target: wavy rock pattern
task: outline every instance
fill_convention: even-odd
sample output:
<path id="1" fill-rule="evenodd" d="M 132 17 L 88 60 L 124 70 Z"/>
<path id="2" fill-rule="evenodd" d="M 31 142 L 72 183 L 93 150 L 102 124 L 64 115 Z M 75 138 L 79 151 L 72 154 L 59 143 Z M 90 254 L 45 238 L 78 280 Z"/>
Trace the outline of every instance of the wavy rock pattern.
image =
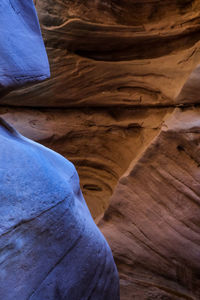
<path id="1" fill-rule="evenodd" d="M 33 87 L 26 88 L 13 93 L 5 98 L 1 103 L 25 106 L 66 107 L 95 106 L 128 106 L 171 105 L 183 103 L 175 100 L 187 78 L 200 60 L 199 41 L 200 27 L 199 23 L 200 13 L 200 0 L 179 0 L 162 2 L 158 0 L 152 1 L 93 1 L 63 1 L 38 0 L 36 3 L 50 60 L 52 76 L 50 80 Z M 191 99 L 184 101 L 191 104 Z"/>
<path id="2" fill-rule="evenodd" d="M 199 259 L 199 181 L 199 137 L 200 127 L 199 120 L 200 112 L 198 106 L 200 102 L 199 94 L 200 78 L 199 65 L 200 59 L 200 0 L 134 0 L 76 1 L 66 0 L 37 0 L 36 5 L 39 15 L 51 65 L 52 78 L 47 81 L 31 87 L 27 87 L 11 93 L 1 101 L 0 114 L 26 136 L 38 141 L 62 154 L 73 162 L 78 169 L 82 190 L 93 215 L 110 244 L 116 261 L 120 276 L 122 300 L 146 300 L 163 299 L 168 300 L 185 299 L 200 300 L 199 277 L 200 272 Z M 105 217 L 100 220 L 105 209 Z M 181 109 L 177 106 L 188 106 Z"/>
<path id="3" fill-rule="evenodd" d="M 124 173 L 133 157 L 134 157 L 148 144 L 158 131 L 164 116 L 171 109 L 164 109 L 160 110 L 156 109 L 143 110 L 139 109 L 135 110 L 124 110 L 114 109 L 108 110 L 102 109 L 97 111 L 93 109 L 69 110 L 53 110 L 9 109 L 0 109 L 0 115 L 24 135 L 47 146 L 63 155 L 75 164 L 81 179 L 81 188 L 94 218 L 100 217 L 107 207 L 114 188 L 122 174 Z M 126 152 L 123 151 L 126 147 Z"/>
<path id="4" fill-rule="evenodd" d="M 94 223 L 86 205 L 80 189 L 78 175 L 73 165 L 62 156 L 20 135 L 0 118 L 0 140 L 1 144 L 0 155 L 1 174 L 0 191 L 0 197 L 1 201 L 0 210 L 1 221 L 0 228 L 0 298 L 10 300 L 14 299 L 19 300 L 69 299 L 73 300 L 86 299 L 108 300 L 113 299 L 118 300 L 118 276 L 110 249 L 99 230 Z"/>
<path id="5" fill-rule="evenodd" d="M 199 109 L 189 109 L 185 111 L 176 110 L 172 115 L 163 125 L 162 129 L 158 135 L 140 156 L 130 164 L 129 168 L 120 179 L 111 200 L 111 204 L 106 212 L 100 227 L 110 242 L 121 276 L 121 286 L 122 300 L 129 299 L 190 299 L 196 300 L 200 298 L 199 279 L 199 273 L 200 267 L 199 263 L 200 231 L 199 223 L 200 209 L 200 173 L 199 169 L 200 163 L 199 151 L 200 141 L 200 124 L 199 119 L 200 113 Z"/>

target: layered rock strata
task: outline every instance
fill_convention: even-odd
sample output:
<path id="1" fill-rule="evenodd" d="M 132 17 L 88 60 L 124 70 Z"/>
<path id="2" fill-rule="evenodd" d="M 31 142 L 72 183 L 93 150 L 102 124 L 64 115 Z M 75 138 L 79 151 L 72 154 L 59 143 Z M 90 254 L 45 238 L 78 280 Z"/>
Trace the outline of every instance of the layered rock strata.
<path id="1" fill-rule="evenodd" d="M 83 109 L 76 110 L 44 109 L 38 110 L 15 108 L 0 108 L 0 116 L 5 119 L 24 135 L 58 152 L 67 158 L 75 164 L 81 179 L 81 188 L 88 205 L 92 214 L 95 219 L 100 217 L 108 206 L 113 190 L 119 179 L 128 167 L 131 160 L 148 144 L 158 131 L 165 115 L 171 109 L 149 109 L 145 110 L 137 109 L 128 109 L 124 110 L 114 109 L 107 110 Z"/>
<path id="2" fill-rule="evenodd" d="M 120 275 L 121 293 L 121 300 L 187 299 L 196 300 L 200 299 L 199 282 L 199 156 L 199 78 L 200 46 L 199 42 L 200 30 L 200 0 L 136 1 L 103 1 L 37 0 L 36 3 L 51 64 L 52 79 L 35 86 L 27 87 L 10 94 L 1 101 L 2 108 L 0 114 L 26 136 L 42 143 L 69 158 L 76 166 L 78 170 L 82 189 L 94 218 L 98 222 L 106 209 L 105 216 L 99 223 L 100 228 L 111 245 Z M 19 106 L 18 110 L 11 106 Z"/>
<path id="3" fill-rule="evenodd" d="M 100 227 L 110 242 L 121 276 L 121 299 L 199 299 L 200 295 L 199 284 L 199 256 L 200 234 L 199 226 L 200 206 L 199 194 L 200 182 L 200 159 L 199 155 L 200 127 L 199 117 L 200 113 L 199 109 L 188 109 L 184 111 L 177 109 L 164 124 L 160 132 L 148 147 L 132 162 L 127 170 L 120 179 L 111 200 L 111 204 L 106 212 Z"/>
<path id="4" fill-rule="evenodd" d="M 89 1 L 62 1 L 39 0 L 36 3 L 51 64 L 51 70 L 52 76 L 50 80 L 34 87 L 26 88 L 9 95 L 1 103 L 25 106 L 62 107 L 103 106 L 126 106 L 167 105 L 182 104 L 182 100 L 176 103 L 175 99 L 189 75 L 200 60 L 199 41 L 200 27 L 199 23 L 200 11 L 200 0 L 178 0 L 174 1 L 168 0 L 163 3 L 159 0 L 151 1 Z M 190 99 L 185 99 L 185 103 L 191 103 Z"/>

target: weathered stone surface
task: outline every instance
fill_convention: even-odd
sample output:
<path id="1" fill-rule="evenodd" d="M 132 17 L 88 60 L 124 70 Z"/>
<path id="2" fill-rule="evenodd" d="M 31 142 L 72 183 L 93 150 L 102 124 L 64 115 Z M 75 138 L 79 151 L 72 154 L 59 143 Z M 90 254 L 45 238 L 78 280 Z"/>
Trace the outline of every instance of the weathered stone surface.
<path id="1" fill-rule="evenodd" d="M 120 272 L 122 300 L 129 299 L 200 299 L 200 291 L 199 273 L 200 231 L 199 223 L 200 215 L 200 160 L 199 156 L 200 136 L 200 109 L 190 109 L 183 111 L 177 109 L 165 122 L 159 134 L 139 157 L 131 163 L 128 169 L 120 179 L 112 197 L 110 206 L 105 215 L 100 227 L 110 243 Z"/>
<path id="2" fill-rule="evenodd" d="M 74 166 L 60 155 L 20 135 L 0 118 L 0 121 L 0 204 L 0 216 L 1 220 L 0 229 L 0 299 L 13 300 L 20 300 L 69 299 L 73 300 L 84 299 L 115 300 L 119 299 L 118 290 L 118 276 L 110 249 L 99 230 L 94 223 L 86 205 L 80 189 L 78 176 Z"/>
<path id="3" fill-rule="evenodd" d="M 47 109 L 39 110 L 15 108 L 1 108 L 0 115 L 16 128 L 22 134 L 60 153 L 74 163 L 76 167 L 81 180 L 81 188 L 90 210 L 95 219 L 100 217 L 108 206 L 113 190 L 119 179 L 128 167 L 133 158 L 136 157 L 155 136 L 158 132 L 161 126 L 163 119 L 171 110 L 166 108 L 160 109 L 113 109 L 81 109 L 71 110 Z"/>
<path id="4" fill-rule="evenodd" d="M 200 65 L 198 65 L 193 71 L 188 78 L 176 100 L 176 103 L 182 103 L 183 105 L 187 105 L 189 101 L 190 102 L 194 104 L 199 104 L 200 102 Z"/>
<path id="5" fill-rule="evenodd" d="M 200 0 L 152 1 L 107 1 L 64 1 L 38 0 L 36 3 L 50 60 L 52 76 L 50 80 L 33 87 L 23 89 L 7 96 L 2 103 L 25 106 L 67 107 L 94 106 L 128 106 L 167 105 L 180 104 L 181 100 L 177 102 L 177 97 L 183 85 L 188 77 L 200 60 L 199 43 L 200 27 L 199 23 L 200 11 Z M 191 99 L 186 99 L 184 103 L 191 103 Z"/>
<path id="6" fill-rule="evenodd" d="M 49 64 L 44 46 L 36 13 L 32 0 L 1 0 L 0 7 L 0 17 L 1 21 L 0 36 L 0 93 L 4 93 L 2 91 L 18 87 L 31 82 L 37 82 L 45 79 L 49 77 Z"/>
<path id="7" fill-rule="evenodd" d="M 75 164 L 80 175 L 81 188 L 96 222 L 100 219 L 103 212 L 107 209 L 103 220 L 99 222 L 100 228 L 106 236 L 112 248 L 121 278 L 121 300 L 146 300 L 163 299 L 168 300 L 185 299 L 200 300 L 199 277 L 200 270 L 199 261 L 199 152 L 200 112 L 198 108 L 173 111 L 176 106 L 190 106 L 199 104 L 199 74 L 200 50 L 199 36 L 200 0 L 136 1 L 121 1 L 37 0 L 36 3 L 51 64 L 52 79 L 35 86 L 24 88 L 10 94 L 1 101 L 1 105 L 20 105 L 20 109 L 2 108 L 0 114 L 25 135 L 61 153 Z M 35 107 L 47 107 L 41 110 Z M 111 205 L 108 207 L 111 194 Z M 30 106 L 30 109 L 21 107 Z"/>

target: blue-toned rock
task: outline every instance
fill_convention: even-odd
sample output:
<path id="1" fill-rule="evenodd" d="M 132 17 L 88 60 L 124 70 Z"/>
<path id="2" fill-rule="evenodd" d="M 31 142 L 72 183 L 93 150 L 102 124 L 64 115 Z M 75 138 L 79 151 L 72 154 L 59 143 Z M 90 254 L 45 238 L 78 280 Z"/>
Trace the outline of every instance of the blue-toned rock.
<path id="1" fill-rule="evenodd" d="M 73 164 L 60 155 L 22 136 L 1 119 L 0 124 L 0 223 L 0 299 L 14 300 L 57 300 L 61 299 L 72 300 L 119 300 L 119 295 L 117 270 L 109 246 L 93 221 L 79 187 L 79 179 Z"/>
<path id="2" fill-rule="evenodd" d="M 11 89 L 28 83 L 40 81 L 48 78 L 50 74 L 48 60 L 41 34 L 40 28 L 34 5 L 32 0 L 1 0 L 0 5 L 0 91 L 7 89 Z"/>

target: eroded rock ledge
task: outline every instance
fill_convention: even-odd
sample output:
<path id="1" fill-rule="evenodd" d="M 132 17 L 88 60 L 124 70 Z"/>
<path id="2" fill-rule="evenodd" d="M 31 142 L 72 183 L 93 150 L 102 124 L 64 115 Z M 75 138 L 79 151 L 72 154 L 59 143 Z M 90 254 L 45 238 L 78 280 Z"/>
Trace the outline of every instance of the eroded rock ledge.
<path id="1" fill-rule="evenodd" d="M 60 1 L 38 0 L 36 4 L 40 18 L 44 37 L 51 63 L 52 76 L 50 80 L 33 87 L 29 87 L 10 94 L 0 103 L 22 106 L 59 107 L 81 107 L 88 106 L 92 107 L 119 106 L 150 106 L 182 104 L 181 99 L 175 100 L 187 78 L 200 60 L 199 41 L 200 27 L 199 23 L 200 13 L 200 0 L 152 1 L 94 1 Z M 192 103 L 190 99 L 185 98 L 183 103 Z M 192 102 L 198 102 L 194 98 Z"/>

